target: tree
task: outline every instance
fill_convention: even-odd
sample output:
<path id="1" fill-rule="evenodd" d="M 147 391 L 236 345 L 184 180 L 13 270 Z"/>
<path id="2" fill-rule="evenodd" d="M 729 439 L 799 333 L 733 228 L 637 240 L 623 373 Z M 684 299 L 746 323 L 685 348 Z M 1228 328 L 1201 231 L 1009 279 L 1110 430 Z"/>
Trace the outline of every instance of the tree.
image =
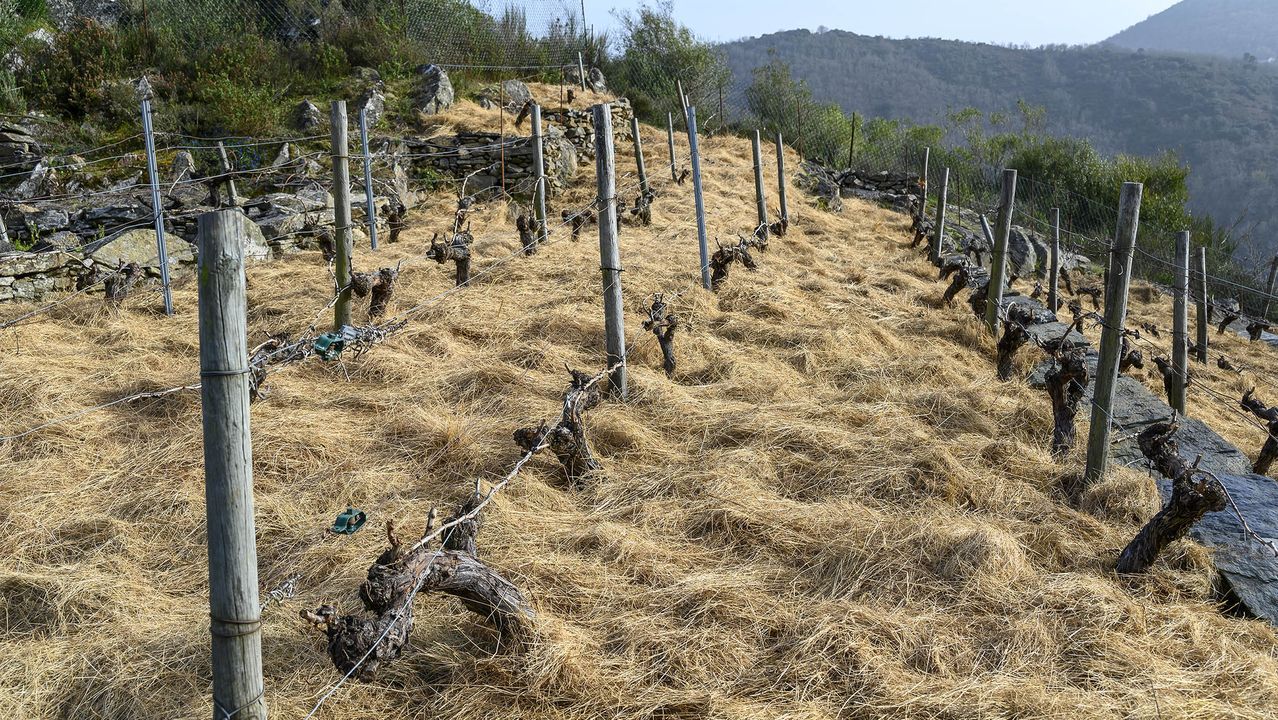
<path id="1" fill-rule="evenodd" d="M 664 115 L 668 109 L 679 109 L 676 82 L 681 82 L 691 104 L 708 104 L 712 97 L 716 103 L 719 91 L 728 84 L 731 74 L 719 50 L 714 46 L 695 37 L 691 30 L 673 19 L 671 0 L 660 0 L 655 5 L 643 5 L 635 12 L 621 15 L 620 58 L 611 66 L 609 75 L 618 89 L 628 96 L 638 114 L 650 118 Z"/>

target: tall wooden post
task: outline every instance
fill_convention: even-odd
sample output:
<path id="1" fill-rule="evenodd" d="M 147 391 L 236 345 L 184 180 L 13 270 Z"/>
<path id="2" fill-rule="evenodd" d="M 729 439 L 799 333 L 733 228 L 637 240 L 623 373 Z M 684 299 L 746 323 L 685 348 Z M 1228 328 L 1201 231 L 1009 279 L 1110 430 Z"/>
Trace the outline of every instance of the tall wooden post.
<path id="1" fill-rule="evenodd" d="M 539 225 L 538 242 L 545 242 L 548 238 L 548 228 L 546 204 L 547 189 L 545 169 L 541 111 L 540 105 L 534 102 L 531 109 L 535 180 L 534 211 L 535 217 Z"/>
<path id="2" fill-rule="evenodd" d="M 676 167 L 675 148 L 673 118 L 673 113 L 668 113 L 668 141 L 669 159 L 670 173 L 673 181 L 677 181 L 678 179 Z"/>
<path id="3" fill-rule="evenodd" d="M 778 130 L 775 140 L 777 159 L 778 183 L 779 208 L 780 218 L 779 218 L 783 225 L 788 225 L 788 208 L 785 171 L 784 144 L 783 143 L 782 133 Z"/>
<path id="4" fill-rule="evenodd" d="M 1266 290 L 1266 295 L 1262 315 L 1263 320 L 1268 321 L 1272 299 L 1273 299 L 1278 280 L 1278 256 L 1271 261 Z"/>
<path id="5" fill-rule="evenodd" d="M 1110 271 L 1106 293 L 1105 322 L 1095 383 L 1084 482 L 1091 483 L 1102 479 L 1107 475 L 1114 389 L 1118 379 L 1122 340 L 1127 311 L 1128 294 L 1133 252 L 1137 233 L 1143 186 L 1138 183 L 1124 183 L 1121 194 L 1118 225 L 1109 265 Z"/>
<path id="6" fill-rule="evenodd" d="M 689 107 L 686 121 L 689 141 L 690 157 L 698 235 L 700 259 L 700 271 L 703 287 L 707 290 L 711 290 L 711 273 L 709 265 L 708 243 L 699 155 L 696 112 L 695 107 Z"/>
<path id="7" fill-rule="evenodd" d="M 330 112 L 331 146 L 333 181 L 332 192 L 334 203 L 334 246 L 336 255 L 334 269 L 337 284 L 338 298 L 335 304 L 334 331 L 340 331 L 342 327 L 351 324 L 351 260 L 353 252 L 351 225 L 346 104 L 344 100 L 332 101 Z"/>
<path id="8" fill-rule="evenodd" d="M 754 169 L 754 175 L 756 191 L 757 227 L 757 232 L 761 238 L 768 239 L 768 222 L 765 192 L 763 183 L 760 133 L 757 129 L 752 136 L 752 146 Z"/>
<path id="9" fill-rule="evenodd" d="M 375 203 L 375 193 L 372 180 L 371 157 L 369 150 L 368 133 L 367 107 L 361 107 L 358 117 L 363 165 L 366 211 L 366 219 L 370 241 L 370 247 L 374 250 L 378 250 L 377 217 Z"/>
<path id="10" fill-rule="evenodd" d="M 1198 274 L 1197 299 L 1197 345 L 1196 360 L 1201 363 L 1208 363 L 1208 344 L 1210 321 L 1208 301 L 1208 290 L 1206 256 L 1206 248 L 1201 246 L 1198 250 L 1197 267 Z"/>
<path id="11" fill-rule="evenodd" d="M 946 211 L 946 206 L 948 195 L 948 184 L 950 171 L 947 166 L 943 173 L 941 186 L 938 195 L 936 222 L 930 254 L 930 259 L 933 264 L 939 265 L 944 238 Z"/>
<path id="12" fill-rule="evenodd" d="M 624 329 L 620 255 L 617 238 L 617 206 L 611 110 L 609 104 L 599 104 L 592 107 L 596 142 L 596 161 L 599 214 L 598 220 L 601 266 L 603 281 L 606 344 L 608 368 L 612 368 L 607 391 L 612 397 L 624 400 L 627 394 L 626 351 Z"/>
<path id="13" fill-rule="evenodd" d="M 925 217 L 926 207 L 926 202 L 928 194 L 928 181 L 930 157 L 930 147 L 925 147 L 923 155 L 922 172 L 920 178 L 921 190 L 921 194 L 917 216 L 918 221 L 921 223 Z"/>
<path id="14" fill-rule="evenodd" d="M 199 267 L 198 308 L 209 580 L 212 686 L 215 719 L 233 715 L 238 720 L 264 720 L 266 716 L 261 650 L 261 631 L 253 503 L 252 448 L 250 428 L 245 276 L 242 246 L 247 218 L 237 209 L 202 214 L 198 220 Z"/>
<path id="15" fill-rule="evenodd" d="M 1006 282 L 1006 265 L 1007 251 L 1012 223 L 1017 180 L 1017 170 L 1006 168 L 1003 172 L 1000 202 L 995 231 L 995 244 L 992 255 L 989 290 L 987 297 L 985 322 L 991 334 L 997 335 L 1000 326 L 999 315 Z"/>
<path id="16" fill-rule="evenodd" d="M 681 107 L 686 117 L 689 106 L 688 98 L 684 92 L 681 80 L 677 79 L 676 82 L 676 87 L 680 104 Z"/>
<path id="17" fill-rule="evenodd" d="M 632 116 L 631 121 L 631 128 L 633 144 L 636 162 L 636 166 L 640 187 L 641 195 L 647 198 L 650 194 L 650 188 L 646 171 L 640 129 L 640 123 L 637 116 Z"/>
<path id="18" fill-rule="evenodd" d="M 1188 355 L 1188 305 L 1190 232 L 1186 231 L 1178 235 L 1175 255 L 1172 354 L 1171 360 L 1176 382 L 1169 387 L 1168 404 L 1184 416 L 1186 410 L 1186 398 Z"/>
<path id="19" fill-rule="evenodd" d="M 1048 308 L 1055 314 L 1060 308 L 1059 294 L 1060 250 L 1060 208 L 1051 208 L 1052 239 L 1049 276 L 1048 301 Z"/>
<path id="20" fill-rule="evenodd" d="M 228 205 L 231 207 L 237 207 L 239 203 L 239 198 L 237 188 L 234 180 L 233 169 L 222 141 L 218 141 L 217 146 L 219 153 L 221 170 L 225 178 L 225 184 L 228 194 Z"/>
<path id="21" fill-rule="evenodd" d="M 582 53 L 578 52 L 578 56 L 579 76 L 581 88 L 583 92 L 587 90 L 587 80 Z"/>

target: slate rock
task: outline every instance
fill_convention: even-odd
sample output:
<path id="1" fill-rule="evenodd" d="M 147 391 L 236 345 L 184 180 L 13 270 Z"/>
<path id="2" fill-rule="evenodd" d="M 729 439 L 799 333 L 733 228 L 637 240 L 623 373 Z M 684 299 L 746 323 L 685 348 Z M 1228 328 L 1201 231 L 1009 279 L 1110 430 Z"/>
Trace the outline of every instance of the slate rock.
<path id="1" fill-rule="evenodd" d="M 435 114 L 452 106 L 455 100 L 455 91 L 447 72 L 438 65 L 429 64 L 420 66 L 417 70 L 418 79 L 416 88 L 413 95 L 412 106 L 415 111 L 425 114 Z"/>
<path id="2" fill-rule="evenodd" d="M 159 268 L 159 264 L 156 234 L 153 228 L 137 228 L 120 233 L 89 244 L 85 248 L 85 255 L 101 266 L 114 269 L 121 263 L 135 263 L 144 268 Z M 190 245 L 185 242 L 171 240 L 165 244 L 170 267 L 175 267 L 184 262 L 193 262 L 195 257 Z"/>
<path id="3" fill-rule="evenodd" d="M 528 100 L 532 99 L 532 93 L 526 84 L 519 80 L 507 80 L 500 83 L 504 93 L 506 107 L 522 107 Z"/>

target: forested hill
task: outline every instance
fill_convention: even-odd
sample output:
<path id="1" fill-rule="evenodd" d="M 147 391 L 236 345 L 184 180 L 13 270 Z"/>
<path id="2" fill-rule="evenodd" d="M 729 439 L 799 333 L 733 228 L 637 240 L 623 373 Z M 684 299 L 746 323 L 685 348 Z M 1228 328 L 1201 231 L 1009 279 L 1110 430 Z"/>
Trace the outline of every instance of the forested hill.
<path id="1" fill-rule="evenodd" d="M 1174 6 L 1135 25 L 1110 38 L 1107 42 L 1124 48 L 1207 54 L 1240 59 L 1246 54 L 1256 57 L 1262 63 L 1278 57 L 1278 4 L 1273 0 L 1184 0 Z"/>
<path id="2" fill-rule="evenodd" d="M 1278 191 L 1278 72 L 1262 65 L 1211 58 L 1133 52 L 1109 48 L 1029 50 L 933 39 L 895 40 L 834 31 L 817 34 L 798 29 L 724 45 L 737 94 L 751 81 L 753 67 L 768 62 L 770 49 L 790 65 L 795 77 L 807 81 L 818 100 L 839 104 L 847 112 L 943 125 L 948 112 L 971 106 L 986 111 L 1015 111 L 1018 98 L 1047 109 L 1047 132 L 1089 138 L 1103 151 L 1150 155 L 1170 149 L 1191 166 L 1191 209 L 1227 224 L 1245 215 L 1248 223 L 1259 222 L 1255 240 L 1266 246 L 1278 245 L 1278 214 L 1272 202 Z"/>

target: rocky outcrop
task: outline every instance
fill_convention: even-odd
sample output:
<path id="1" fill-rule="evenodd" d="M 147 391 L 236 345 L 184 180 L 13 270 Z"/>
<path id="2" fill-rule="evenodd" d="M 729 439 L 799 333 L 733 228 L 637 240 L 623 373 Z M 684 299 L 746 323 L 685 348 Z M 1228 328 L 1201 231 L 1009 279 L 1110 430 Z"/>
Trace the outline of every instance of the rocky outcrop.
<path id="1" fill-rule="evenodd" d="M 43 157 L 42 148 L 29 129 L 17 124 L 0 122 L 0 175 L 9 175 L 16 172 L 33 170 Z"/>

